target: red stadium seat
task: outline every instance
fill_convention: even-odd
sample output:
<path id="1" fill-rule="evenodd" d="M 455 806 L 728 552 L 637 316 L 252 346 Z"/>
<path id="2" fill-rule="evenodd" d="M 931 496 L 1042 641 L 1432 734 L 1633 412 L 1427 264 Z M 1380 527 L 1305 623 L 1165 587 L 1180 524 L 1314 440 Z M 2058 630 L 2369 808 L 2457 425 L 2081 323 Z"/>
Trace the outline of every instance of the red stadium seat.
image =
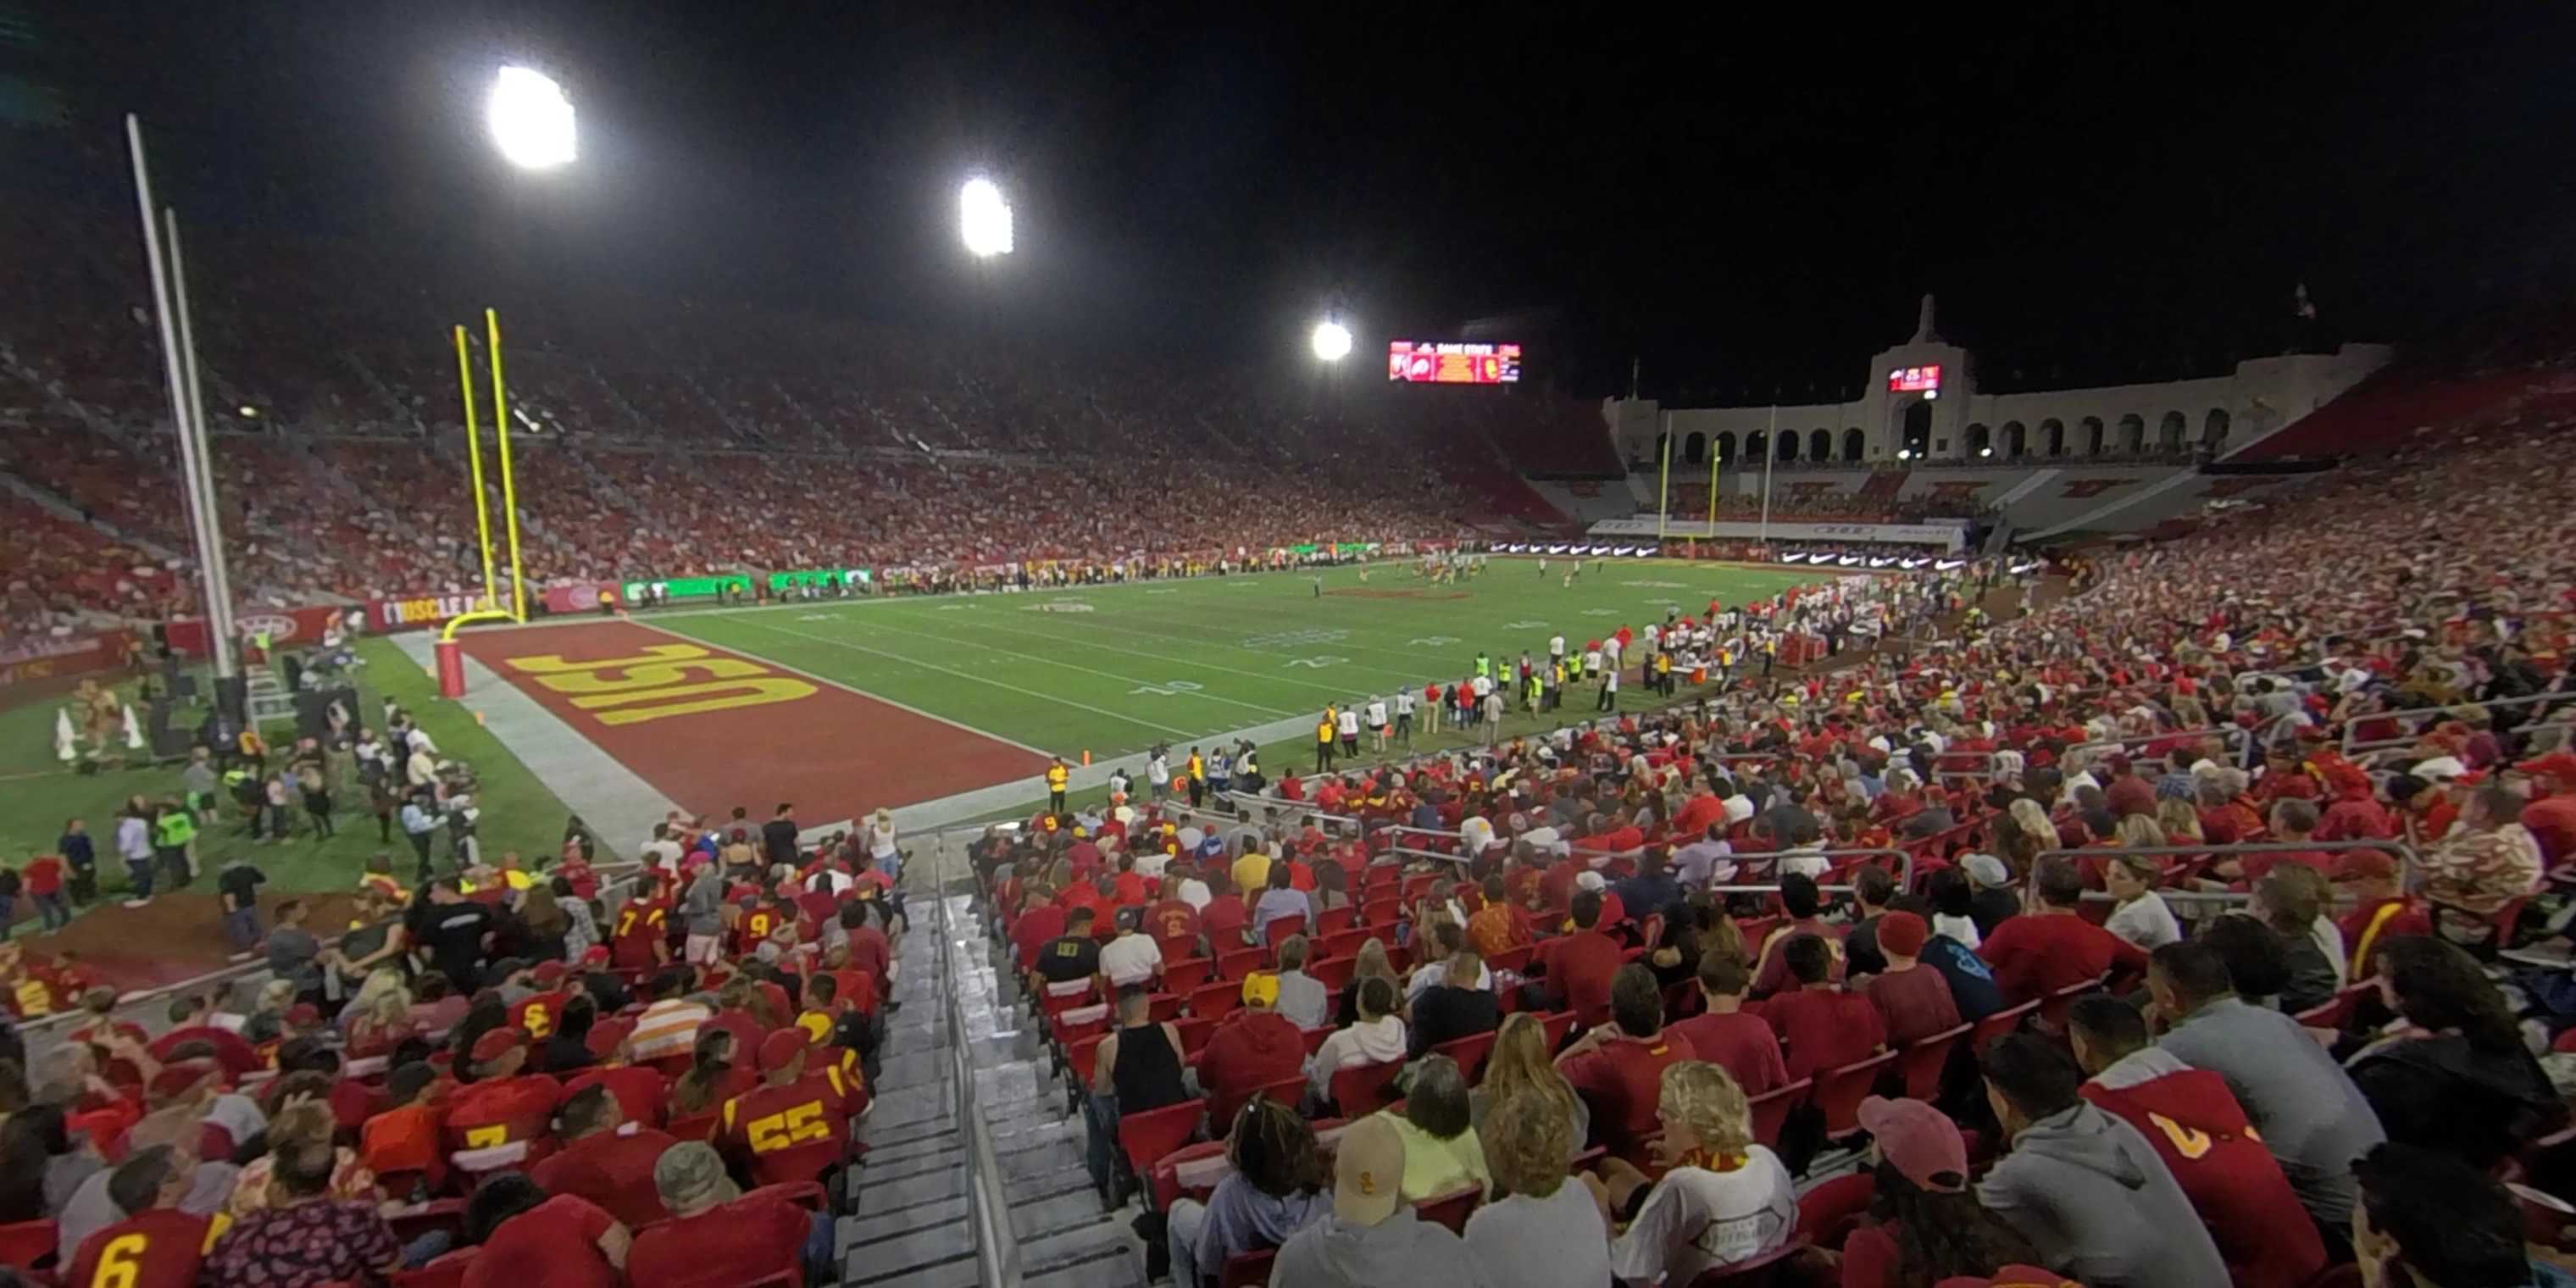
<path id="1" fill-rule="evenodd" d="M 1149 1176 L 1156 1161 L 1186 1144 L 1197 1130 L 1205 1114 L 1206 1101 L 1195 1099 L 1158 1109 L 1119 1115 L 1118 1133 L 1121 1149 L 1129 1168 L 1129 1179 Z"/>
<path id="2" fill-rule="evenodd" d="M 1496 1033 L 1490 1031 L 1437 1044 L 1430 1048 L 1431 1052 L 1448 1056 L 1456 1063 L 1471 1087 L 1480 1081 L 1482 1068 L 1496 1038 Z"/>
<path id="3" fill-rule="evenodd" d="M 1827 1136 L 1838 1139 L 1859 1131 L 1856 1113 L 1861 1101 L 1870 1095 L 1879 1077 L 1893 1067 L 1900 1058 L 1901 1052 L 1883 1052 L 1869 1058 L 1817 1074 L 1811 1100 L 1824 1117 Z"/>
<path id="4" fill-rule="evenodd" d="M 1463 1235 L 1467 1219 L 1482 1201 L 1484 1188 L 1480 1185 L 1472 1185 L 1448 1193 L 1416 1201 L 1415 1207 L 1418 1218 L 1429 1223 L 1445 1226 L 1454 1233 Z"/>
<path id="5" fill-rule="evenodd" d="M 1749 1104 L 1753 1134 L 1757 1142 L 1776 1149 L 1780 1133 L 1790 1113 L 1804 1101 L 1816 1084 L 1810 1077 L 1750 1099 Z"/>
<path id="6" fill-rule="evenodd" d="M 1241 1007 L 1241 986 L 1239 982 L 1220 980 L 1202 986 L 1191 993 L 1189 999 L 1191 1014 L 1202 1018 L 1217 1019 L 1231 1013 Z"/>
<path id="7" fill-rule="evenodd" d="M 1902 1049 L 1897 1067 L 1904 1083 L 1905 1098 L 1929 1101 L 1936 1100 L 1948 1059 L 1958 1043 L 1969 1035 L 1973 1026 L 1963 1024 L 1954 1028 L 1926 1036 Z"/>
<path id="8" fill-rule="evenodd" d="M 1214 964 L 1210 959 L 1196 958 L 1171 959 L 1166 958 L 1162 973 L 1162 987 L 1164 991 L 1185 996 L 1212 977 Z"/>
<path id="9" fill-rule="evenodd" d="M 1334 1073 L 1330 1080 L 1331 1096 L 1341 1116 L 1355 1117 L 1375 1112 L 1395 1100 L 1394 1084 L 1406 1064 L 1402 1059 L 1345 1068 Z"/>

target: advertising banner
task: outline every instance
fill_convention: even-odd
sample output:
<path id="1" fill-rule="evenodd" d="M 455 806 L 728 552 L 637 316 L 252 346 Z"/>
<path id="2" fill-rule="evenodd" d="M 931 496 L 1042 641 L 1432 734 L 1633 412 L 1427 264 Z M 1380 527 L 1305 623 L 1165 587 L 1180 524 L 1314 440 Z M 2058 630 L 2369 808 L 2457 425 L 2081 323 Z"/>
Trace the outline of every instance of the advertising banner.
<path id="1" fill-rule="evenodd" d="M 672 600 L 716 597 L 721 589 L 727 589 L 748 597 L 752 588 L 751 579 L 738 573 L 718 576 L 694 576 L 651 581 L 629 581 L 622 583 L 619 589 L 620 601 L 631 605 L 640 601 L 648 588 L 657 590 Z"/>
<path id="2" fill-rule="evenodd" d="M 306 646 L 319 642 L 326 630 L 350 610 L 339 606 L 324 605 L 290 609 L 251 608 L 243 610 L 236 616 L 236 628 L 246 636 L 265 632 L 273 643 L 282 646 Z M 176 651 L 192 657 L 209 657 L 211 648 L 207 623 L 202 618 L 183 618 L 168 622 L 166 629 L 169 646 Z"/>
<path id="3" fill-rule="evenodd" d="M 120 631 L 105 634 L 38 638 L 0 648 L 0 690 L 42 685 L 45 681 L 64 680 L 115 668 L 122 660 L 128 635 Z"/>
<path id="4" fill-rule="evenodd" d="M 540 600 L 547 612 L 554 615 L 597 612 L 604 596 L 614 594 L 618 588 L 614 582 L 586 582 L 549 586 L 541 593 Z"/>
<path id="5" fill-rule="evenodd" d="M 374 630 L 385 633 L 433 627 L 477 609 L 482 605 L 480 594 L 459 593 L 370 600 L 367 605 L 367 620 Z"/>
<path id="6" fill-rule="evenodd" d="M 1913 523 L 1835 523 L 1774 520 L 1767 525 L 1767 538 L 1773 542 L 1864 542 L 1917 544 L 1953 551 L 1965 543 L 1964 521 Z M 1754 521 L 1717 521 L 1671 519 L 1664 524 L 1665 536 L 1680 537 L 1756 539 L 1764 535 L 1764 525 Z M 1598 521 L 1587 530 L 1591 536 L 1655 536 L 1659 524 L 1654 514 Z"/>

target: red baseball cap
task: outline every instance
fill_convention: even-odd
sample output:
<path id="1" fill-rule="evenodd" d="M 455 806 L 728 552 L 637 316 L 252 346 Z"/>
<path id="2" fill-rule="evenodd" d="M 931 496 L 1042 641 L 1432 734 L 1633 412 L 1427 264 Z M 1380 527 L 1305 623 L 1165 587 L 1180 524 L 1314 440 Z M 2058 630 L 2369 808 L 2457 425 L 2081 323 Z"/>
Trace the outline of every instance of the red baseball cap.
<path id="1" fill-rule="evenodd" d="M 2366 879 L 2394 879 L 2398 874 L 2398 863 L 2392 854 L 2377 850 L 2356 849 L 2343 852 L 2332 870 L 2332 879 L 2339 881 Z"/>
<path id="2" fill-rule="evenodd" d="M 611 951 L 607 946 L 595 944 L 583 951 L 580 963 L 585 967 L 605 966 L 611 959 Z"/>
<path id="3" fill-rule="evenodd" d="M 318 1008 L 310 1003 L 296 1003 L 286 1013 L 283 1020 L 290 1026 L 300 1028 L 312 1026 L 319 1023 L 321 1018 Z"/>
<path id="4" fill-rule="evenodd" d="M 549 960 L 539 964 L 532 970 L 532 978 L 535 983 L 545 986 L 550 986 L 561 982 L 567 974 L 567 966 L 560 960 Z"/>
<path id="5" fill-rule="evenodd" d="M 1928 1192 L 1955 1193 L 1964 1191 L 1969 1172 L 1964 1141 L 1955 1123 L 1924 1101 L 1870 1096 L 1860 1104 L 1858 1123 L 1873 1136 L 1882 1156 L 1907 1179 Z"/>
<path id="6" fill-rule="evenodd" d="M 504 1027 L 487 1032 L 477 1039 L 470 1053 L 472 1061 L 477 1064 L 487 1063 L 498 1059 L 507 1052 L 525 1045 L 529 1039 L 522 1030 L 512 1027 Z"/>
<path id="7" fill-rule="evenodd" d="M 2560 750 L 2538 757 L 2518 762 L 2515 767 L 2528 774 L 2553 777 L 2576 782 L 2576 753 Z"/>
<path id="8" fill-rule="evenodd" d="M 164 1066 L 150 1081 L 148 1091 L 151 1097 L 158 1100 L 168 1100 L 187 1094 L 206 1081 L 223 1077 L 221 1069 L 208 1061 L 184 1061 Z"/>
<path id="9" fill-rule="evenodd" d="M 806 1034 L 800 1029 L 788 1028 L 774 1031 L 765 1036 L 758 1047 L 757 1056 L 758 1067 L 761 1072 L 768 1073 L 784 1067 L 808 1048 L 809 1042 Z"/>
<path id="10" fill-rule="evenodd" d="M 624 1042 L 631 1036 L 634 1025 L 629 1021 L 618 1019 L 610 1019 L 596 1022 L 587 1035 L 587 1048 L 595 1059 L 606 1059 Z"/>

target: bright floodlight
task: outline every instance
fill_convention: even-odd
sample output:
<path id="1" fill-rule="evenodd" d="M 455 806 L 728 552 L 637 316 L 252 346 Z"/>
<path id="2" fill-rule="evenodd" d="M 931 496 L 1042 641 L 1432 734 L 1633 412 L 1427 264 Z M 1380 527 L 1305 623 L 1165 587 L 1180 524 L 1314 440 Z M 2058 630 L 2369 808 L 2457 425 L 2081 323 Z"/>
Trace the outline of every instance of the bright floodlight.
<path id="1" fill-rule="evenodd" d="M 552 169 L 573 161 L 576 154 L 575 111 L 561 88 L 552 78 L 523 67 L 510 66 L 500 69 L 487 102 L 487 121 L 496 148 L 513 166 L 533 170 Z"/>
<path id="2" fill-rule="evenodd" d="M 968 251 L 979 258 L 1010 254 L 1014 248 L 1012 211 L 998 187 L 988 179 L 979 177 L 968 181 L 961 191 L 961 235 Z"/>
<path id="3" fill-rule="evenodd" d="M 1312 335 L 1312 348 L 1317 357 L 1326 361 L 1337 361 L 1347 356 L 1353 349 L 1353 338 L 1349 330 L 1338 322 L 1328 320 L 1317 325 Z"/>

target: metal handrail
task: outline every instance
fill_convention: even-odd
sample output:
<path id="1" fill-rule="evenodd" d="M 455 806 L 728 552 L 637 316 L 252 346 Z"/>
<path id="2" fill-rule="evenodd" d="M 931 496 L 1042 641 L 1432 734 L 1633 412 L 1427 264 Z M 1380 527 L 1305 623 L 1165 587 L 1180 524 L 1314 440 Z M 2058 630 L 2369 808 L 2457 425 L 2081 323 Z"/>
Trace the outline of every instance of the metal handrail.
<path id="1" fill-rule="evenodd" d="M 2193 856 L 2328 852 L 2370 848 L 2390 853 L 2398 860 L 2400 888 L 2410 888 L 2421 869 L 2420 858 L 2414 847 L 2402 841 L 2361 838 L 2323 842 L 2260 842 L 2219 845 L 2174 845 L 2044 849 L 2033 856 L 2033 863 L 2052 858 L 2140 856 Z M 2251 892 L 2167 890 L 2156 891 L 2164 897 L 2223 903 L 2240 903 L 2250 900 Z M 2113 900 L 2107 891 L 2088 890 L 2084 896 L 2085 902 L 2105 902 Z M 2333 902 L 2345 902 L 2345 896 L 2337 895 Z"/>
<path id="2" fill-rule="evenodd" d="M 2347 718 L 2340 749 L 2347 755 L 2411 745 L 2421 737 L 2421 727 L 2407 737 L 2362 741 L 2356 738 L 2360 723 L 2377 720 L 2438 722 L 2450 718 L 2453 707 L 2471 705 L 2487 710 L 2562 703 L 2576 706 L 2576 693 L 2549 692 L 2525 697 L 2461 703 L 2424 709 L 2364 713 Z M 2559 721 L 2530 726 L 2533 730 L 2550 727 L 2561 727 Z"/>
<path id="3" fill-rule="evenodd" d="M 956 934 L 948 897 L 948 863 L 951 834 L 960 830 L 981 833 L 983 825 L 967 824 L 934 829 L 931 863 L 939 984 L 948 1029 L 953 1109 L 966 1137 L 967 1193 L 976 1242 L 979 1282 L 986 1288 L 1018 1288 L 1023 1280 L 1022 1253 L 1008 1215 L 1009 1206 L 989 1124 L 977 1099 L 963 1005 L 956 986 L 954 956 L 965 944 Z"/>
<path id="4" fill-rule="evenodd" d="M 2237 740 L 2232 752 L 2241 759 L 2251 748 L 2252 732 L 2240 726 L 2227 725 L 2191 730 L 2161 731 L 2115 739 L 2077 743 L 2066 750 L 2065 759 L 2072 761 L 2080 754 L 2099 750 L 2125 748 L 2134 744 L 2146 744 L 2175 739 L 2198 739 L 2212 736 Z"/>
<path id="5" fill-rule="evenodd" d="M 264 959 L 232 964 L 198 975 L 120 995 L 109 1019 L 116 1024 L 132 1024 L 156 1035 L 166 1026 L 166 1004 L 171 998 L 203 994 L 215 988 L 230 990 L 269 973 Z M 89 1023 L 91 1013 L 76 1006 L 17 1023 L 32 1062 L 67 1039 L 71 1029 Z M 599 894 L 605 910 L 604 922 L 610 924 L 645 866 L 641 862 L 595 865 L 592 870 L 603 878 Z M 335 948 L 343 936 L 335 935 L 322 939 L 324 949 Z"/>
<path id="6" fill-rule="evenodd" d="M 1794 854 L 1801 858 L 1896 857 L 1899 861 L 1896 888 L 1900 891 L 1912 889 L 1915 855 L 1910 851 L 1896 848 L 1870 847 L 1844 849 L 1775 851 L 1727 856 L 1740 869 L 1751 864 L 1768 861 L 1776 865 L 1777 859 Z M 1727 894 L 1765 894 L 1778 892 L 1782 885 L 1776 881 L 1766 882 L 1714 884 L 1703 888 L 1712 893 Z M 1827 893 L 1848 893 L 1855 888 L 1848 884 L 1819 885 L 1818 890 Z"/>

